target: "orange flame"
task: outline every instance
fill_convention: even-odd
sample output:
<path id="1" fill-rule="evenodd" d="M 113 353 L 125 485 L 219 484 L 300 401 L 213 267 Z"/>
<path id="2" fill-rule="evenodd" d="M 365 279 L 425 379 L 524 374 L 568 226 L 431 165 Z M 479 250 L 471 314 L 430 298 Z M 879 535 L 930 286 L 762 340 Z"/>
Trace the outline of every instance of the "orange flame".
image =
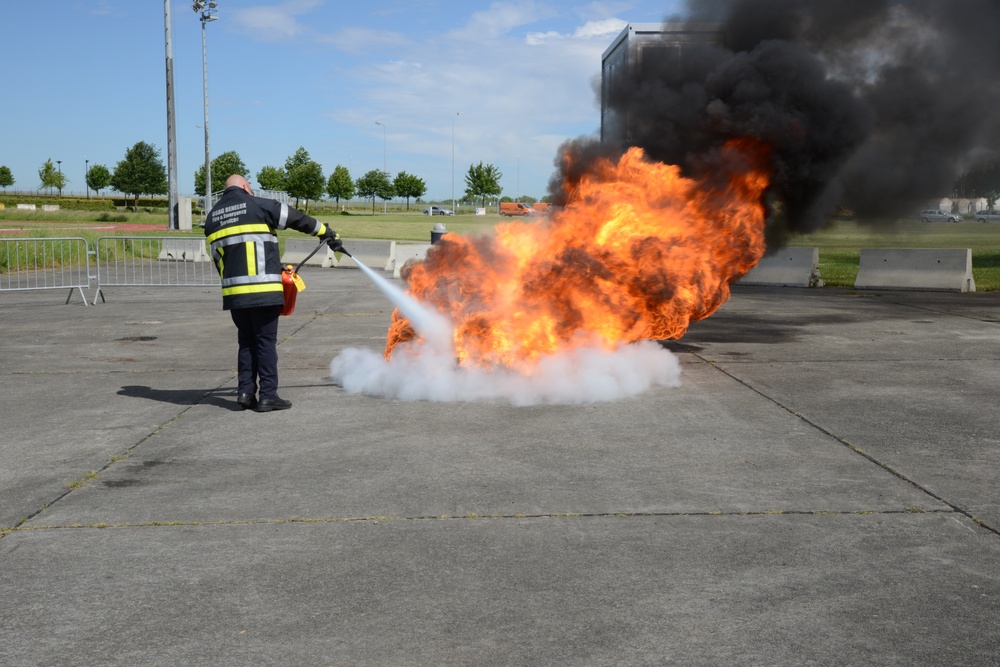
<path id="1" fill-rule="evenodd" d="M 539 358 L 574 345 L 599 343 L 610 350 L 620 343 L 681 338 L 690 324 L 711 314 L 729 298 L 729 284 L 750 270 L 764 253 L 765 209 L 761 198 L 768 184 L 765 148 L 752 140 L 732 141 L 722 150 L 720 164 L 728 165 L 710 179 L 697 181 L 681 176 L 679 167 L 648 161 L 640 149 L 632 148 L 617 162 L 598 160 L 569 192 L 566 207 L 539 221 L 500 223 L 491 235 L 470 238 L 447 234 L 431 248 L 425 261 L 408 263 L 402 273 L 411 295 L 450 317 L 455 327 L 454 344 L 458 363 L 494 367 L 499 365 L 529 370 Z M 397 345 L 416 337 L 410 323 L 396 311 L 387 336 L 386 359 Z"/>

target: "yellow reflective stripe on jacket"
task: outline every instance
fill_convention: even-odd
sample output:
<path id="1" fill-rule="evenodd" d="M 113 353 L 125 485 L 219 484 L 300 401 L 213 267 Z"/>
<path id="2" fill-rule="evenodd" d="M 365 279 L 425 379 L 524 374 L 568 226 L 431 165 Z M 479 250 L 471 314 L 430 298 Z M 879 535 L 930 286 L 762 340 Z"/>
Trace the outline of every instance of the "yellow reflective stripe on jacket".
<path id="1" fill-rule="evenodd" d="M 246 255 L 247 276 L 253 276 L 257 274 L 256 255 L 256 245 L 252 243 L 245 243 Z"/>
<path id="2" fill-rule="evenodd" d="M 210 244 L 221 238 L 242 234 L 267 234 L 274 237 L 273 232 L 267 224 L 261 223 L 250 223 L 252 224 L 239 225 L 228 227 L 223 227 L 206 238 Z"/>
<path id="3" fill-rule="evenodd" d="M 222 296 L 231 296 L 236 295 L 260 293 L 283 292 L 283 287 L 281 283 L 277 283 L 269 282 L 270 283 L 240 285 L 229 287 L 222 287 Z"/>

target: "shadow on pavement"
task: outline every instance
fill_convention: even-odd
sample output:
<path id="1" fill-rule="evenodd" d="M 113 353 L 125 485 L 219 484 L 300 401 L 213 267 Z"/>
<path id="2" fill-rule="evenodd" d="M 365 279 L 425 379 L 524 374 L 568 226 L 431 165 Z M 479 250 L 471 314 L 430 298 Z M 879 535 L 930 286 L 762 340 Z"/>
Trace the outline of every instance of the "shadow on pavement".
<path id="1" fill-rule="evenodd" d="M 224 390 L 208 389 L 182 389 L 176 390 L 160 389 L 139 385 L 125 385 L 117 393 L 118 395 L 139 398 L 180 405 L 208 404 L 234 411 L 240 411 L 244 410 L 236 403 L 234 390 L 228 389 Z"/>

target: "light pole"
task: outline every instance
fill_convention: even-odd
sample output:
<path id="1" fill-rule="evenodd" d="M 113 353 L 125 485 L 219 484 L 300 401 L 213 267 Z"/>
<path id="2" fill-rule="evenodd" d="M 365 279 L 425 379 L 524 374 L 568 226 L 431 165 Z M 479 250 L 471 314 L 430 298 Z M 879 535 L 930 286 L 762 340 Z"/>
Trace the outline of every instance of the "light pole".
<path id="1" fill-rule="evenodd" d="M 452 119 L 452 205 L 453 213 L 456 209 L 455 188 L 455 118 L 460 115 L 462 115 L 462 112 L 456 112 L 455 116 Z"/>
<path id="2" fill-rule="evenodd" d="M 383 172 L 388 178 L 388 174 L 386 166 L 386 128 L 384 124 L 378 121 L 375 121 L 375 124 L 381 126 L 383 129 Z M 386 201 L 384 198 L 383 203 L 383 212 L 386 213 Z"/>
<path id="3" fill-rule="evenodd" d="M 170 12 L 170 0 L 164 0 L 164 22 L 165 62 L 167 141 L 168 210 L 168 229 L 179 229 L 179 215 L 180 211 L 178 194 L 175 109 L 174 92 L 173 58 L 171 17 Z"/>
<path id="4" fill-rule="evenodd" d="M 61 160 L 57 160 L 58 170 L 60 176 L 59 183 L 59 194 L 61 198 L 62 190 L 62 183 Z"/>
<path id="5" fill-rule="evenodd" d="M 206 215 L 212 204 L 211 168 L 209 134 L 208 111 L 208 85 L 206 24 L 217 19 L 217 0 L 212 0 L 206 3 L 205 0 L 194 0 L 193 10 L 200 15 L 200 20 L 202 24 L 203 87 L 204 107 L 204 132 L 205 154 L 205 203 L 204 210 Z"/>
<path id="6" fill-rule="evenodd" d="M 89 184 L 88 180 L 89 170 L 89 160 L 85 158 L 85 177 L 84 182 L 85 180 L 86 194 L 88 200 L 90 198 L 89 193 Z"/>

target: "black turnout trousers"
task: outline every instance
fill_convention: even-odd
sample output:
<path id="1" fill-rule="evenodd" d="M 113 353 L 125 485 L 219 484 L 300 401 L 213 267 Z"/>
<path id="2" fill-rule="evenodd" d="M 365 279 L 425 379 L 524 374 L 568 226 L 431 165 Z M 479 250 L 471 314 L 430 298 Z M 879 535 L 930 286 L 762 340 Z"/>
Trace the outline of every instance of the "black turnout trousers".
<path id="1" fill-rule="evenodd" d="M 256 395 L 259 386 L 259 399 L 278 398 L 278 357 L 276 348 L 278 325 L 281 306 L 262 306 L 230 310 L 232 319 L 238 330 L 238 393 Z"/>

